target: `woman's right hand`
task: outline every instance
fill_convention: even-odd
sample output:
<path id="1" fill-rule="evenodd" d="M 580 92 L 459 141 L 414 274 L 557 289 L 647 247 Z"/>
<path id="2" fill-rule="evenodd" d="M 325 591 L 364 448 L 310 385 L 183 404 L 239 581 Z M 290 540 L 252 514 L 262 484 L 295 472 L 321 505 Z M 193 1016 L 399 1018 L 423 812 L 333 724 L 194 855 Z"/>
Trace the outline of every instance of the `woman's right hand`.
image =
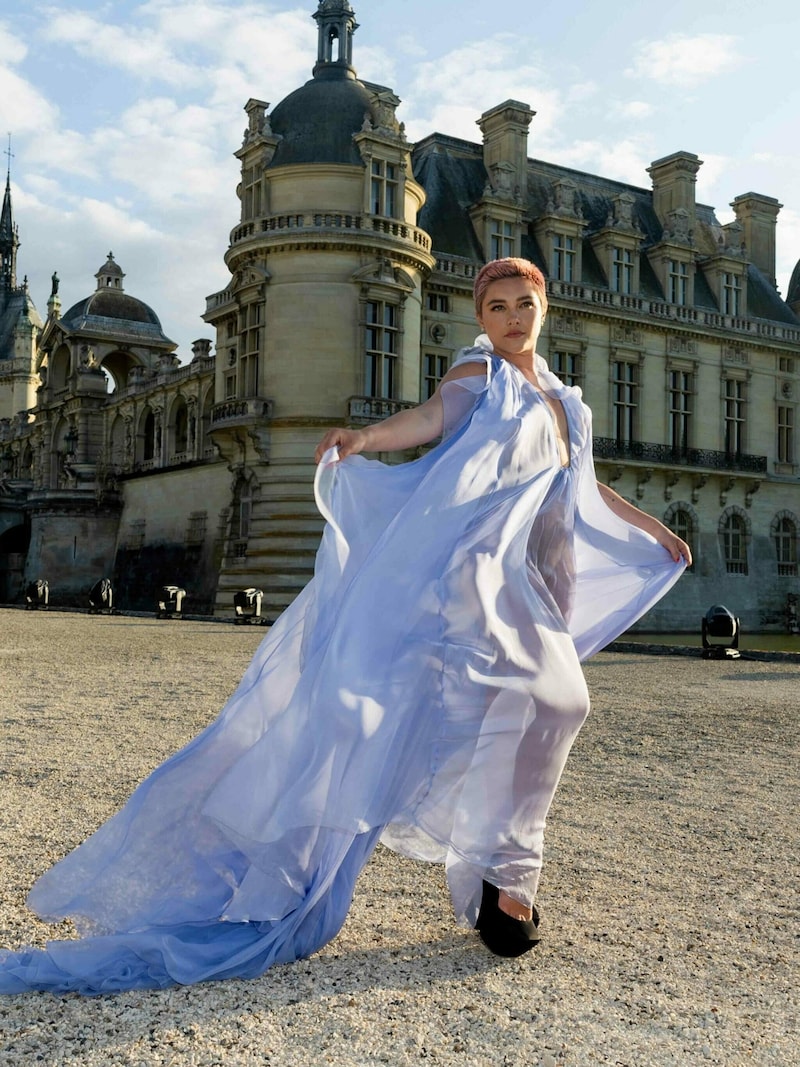
<path id="1" fill-rule="evenodd" d="M 334 446 L 338 447 L 339 459 L 343 459 L 348 455 L 360 453 L 365 449 L 367 440 L 365 432 L 361 430 L 353 430 L 345 428 L 335 428 L 326 432 L 317 447 L 315 453 L 315 462 L 319 463 L 327 450 Z"/>

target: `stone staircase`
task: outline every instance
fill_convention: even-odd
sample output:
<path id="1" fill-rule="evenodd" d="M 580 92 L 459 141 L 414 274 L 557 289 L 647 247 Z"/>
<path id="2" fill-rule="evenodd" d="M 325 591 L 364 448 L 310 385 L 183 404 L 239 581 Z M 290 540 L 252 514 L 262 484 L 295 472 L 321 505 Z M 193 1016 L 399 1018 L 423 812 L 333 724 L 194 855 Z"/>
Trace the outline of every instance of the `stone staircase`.
<path id="1" fill-rule="evenodd" d="M 253 501 L 249 535 L 244 555 L 229 554 L 224 557 L 217 586 L 215 614 L 219 616 L 233 615 L 233 593 L 248 587 L 260 588 L 264 593 L 261 614 L 272 622 L 296 597 L 313 575 L 314 561 L 324 523 L 316 508 L 306 468 L 302 481 L 294 477 L 290 481 L 269 479 L 262 484 L 260 498 Z"/>

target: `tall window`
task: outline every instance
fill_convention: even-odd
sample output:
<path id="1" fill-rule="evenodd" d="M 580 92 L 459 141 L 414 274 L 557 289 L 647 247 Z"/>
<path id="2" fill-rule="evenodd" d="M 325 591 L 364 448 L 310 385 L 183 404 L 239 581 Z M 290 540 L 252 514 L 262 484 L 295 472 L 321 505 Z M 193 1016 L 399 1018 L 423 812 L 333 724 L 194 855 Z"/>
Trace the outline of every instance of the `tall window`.
<path id="1" fill-rule="evenodd" d="M 731 574 L 741 574 L 746 575 L 748 571 L 747 554 L 747 533 L 745 519 L 736 512 L 728 512 L 723 518 L 721 528 L 723 554 L 725 559 L 726 571 Z"/>
<path id="2" fill-rule="evenodd" d="M 422 401 L 429 399 L 433 394 L 448 370 L 450 361 L 448 355 L 435 353 L 427 353 L 423 356 Z"/>
<path id="3" fill-rule="evenodd" d="M 693 381 L 691 371 L 675 369 L 669 371 L 669 430 L 670 436 L 669 443 L 672 448 L 684 453 L 689 448 L 692 408 Z"/>
<path id="4" fill-rule="evenodd" d="M 670 260 L 668 274 L 668 299 L 670 303 L 682 306 L 688 304 L 688 265 L 679 261 Z"/>
<path id="5" fill-rule="evenodd" d="M 696 556 L 696 532 L 692 514 L 684 507 L 676 506 L 665 522 L 674 533 L 689 545 L 692 553 L 693 561 Z M 694 561 L 693 563 L 689 569 L 694 569 Z"/>
<path id="6" fill-rule="evenodd" d="M 576 280 L 576 270 L 577 254 L 575 244 L 575 238 L 563 235 L 556 234 L 553 239 L 553 275 L 557 280 L 572 282 Z"/>
<path id="7" fill-rule="evenodd" d="M 580 363 L 580 354 L 573 352 L 557 350 L 550 354 L 550 368 L 561 380 L 566 386 L 581 386 L 583 378 Z"/>
<path id="8" fill-rule="evenodd" d="M 615 361 L 613 365 L 612 394 L 612 408 L 614 435 L 618 442 L 628 443 L 636 440 L 637 404 L 638 406 L 639 369 L 637 364 L 625 361 Z"/>
<path id="9" fill-rule="evenodd" d="M 242 355 L 240 361 L 239 388 L 241 397 L 252 397 L 258 395 L 259 361 L 262 338 L 262 314 L 263 304 L 259 302 L 242 309 L 241 318 Z"/>
<path id="10" fill-rule="evenodd" d="M 252 510 L 252 487 L 250 482 L 240 478 L 235 487 L 231 517 L 231 532 L 232 554 L 235 558 L 242 559 L 246 556 L 248 540 L 250 533 Z"/>
<path id="11" fill-rule="evenodd" d="M 397 165 L 381 160 L 373 160 L 371 171 L 371 212 L 375 215 L 393 218 L 397 216 L 398 188 L 399 178 Z"/>
<path id="12" fill-rule="evenodd" d="M 143 457 L 144 461 L 149 461 L 156 458 L 156 425 L 154 413 L 151 409 L 148 409 L 144 420 L 143 429 Z"/>
<path id="13" fill-rule="evenodd" d="M 722 310 L 724 315 L 737 316 L 741 314 L 741 306 L 742 288 L 741 279 L 737 274 L 727 272 L 722 274 Z"/>
<path id="14" fill-rule="evenodd" d="M 777 522 L 773 524 L 773 533 L 776 550 L 778 574 L 782 576 L 796 576 L 798 572 L 797 529 L 796 524 L 791 517 L 785 515 L 778 518 Z"/>
<path id="15" fill-rule="evenodd" d="M 428 292 L 426 298 L 426 305 L 429 310 L 439 312 L 450 313 L 450 299 L 447 295 L 434 292 Z"/>
<path id="16" fill-rule="evenodd" d="M 634 277 L 634 252 L 629 249 L 614 247 L 612 251 L 612 265 L 611 286 L 612 290 L 624 294 L 632 294 Z"/>
<path id="17" fill-rule="evenodd" d="M 185 453 L 188 448 L 188 411 L 186 403 L 181 399 L 176 402 L 174 413 L 173 442 L 173 454 L 178 454 Z"/>
<path id="18" fill-rule="evenodd" d="M 777 411 L 777 459 L 779 463 L 790 464 L 794 463 L 794 411 L 793 407 L 778 406 Z"/>
<path id="19" fill-rule="evenodd" d="M 258 218 L 262 213 L 262 168 L 256 166 L 243 169 L 242 179 L 242 219 Z"/>
<path id="20" fill-rule="evenodd" d="M 515 251 L 514 228 L 511 222 L 491 218 L 490 223 L 490 243 L 491 259 L 505 258 L 514 256 Z"/>
<path id="21" fill-rule="evenodd" d="M 725 382 L 725 452 L 731 455 L 740 454 L 744 449 L 745 413 L 746 408 L 745 391 L 746 384 L 744 380 L 728 378 Z"/>
<path id="22" fill-rule="evenodd" d="M 373 397 L 395 398 L 397 391 L 398 327 L 398 306 L 382 301 L 368 301 L 366 305 L 365 395 Z"/>

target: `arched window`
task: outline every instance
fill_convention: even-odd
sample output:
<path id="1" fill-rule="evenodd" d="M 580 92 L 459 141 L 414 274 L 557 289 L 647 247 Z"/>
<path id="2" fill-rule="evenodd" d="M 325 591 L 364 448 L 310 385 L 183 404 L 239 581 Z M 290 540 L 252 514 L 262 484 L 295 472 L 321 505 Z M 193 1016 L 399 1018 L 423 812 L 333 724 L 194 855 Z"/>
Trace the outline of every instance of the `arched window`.
<path id="1" fill-rule="evenodd" d="M 796 576 L 798 572 L 798 526 L 795 518 L 791 513 L 783 511 L 776 516 L 771 525 L 771 532 L 775 546 L 778 572 L 779 576 Z"/>
<path id="2" fill-rule="evenodd" d="M 199 431 L 201 436 L 196 454 L 201 457 L 209 458 L 215 456 L 215 449 L 210 434 L 212 409 L 214 404 L 214 390 L 212 385 L 206 392 L 202 405 Z"/>
<path id="3" fill-rule="evenodd" d="M 111 432 L 111 461 L 113 465 L 119 467 L 125 464 L 126 458 L 126 430 L 125 421 L 119 414 L 114 421 Z"/>
<path id="4" fill-rule="evenodd" d="M 230 533 L 231 555 L 236 559 L 244 559 L 246 555 L 251 522 L 253 495 L 253 485 L 251 480 L 240 477 L 234 489 Z"/>
<path id="5" fill-rule="evenodd" d="M 728 509 L 722 517 L 719 529 L 723 554 L 727 573 L 748 575 L 747 543 L 749 534 L 747 521 L 744 515 L 737 509 Z"/>
<path id="6" fill-rule="evenodd" d="M 144 417 L 142 425 L 142 449 L 143 447 L 142 459 L 146 462 L 152 461 L 155 457 L 155 417 L 152 409 L 148 408 Z"/>
<path id="7" fill-rule="evenodd" d="M 170 432 L 171 442 L 170 457 L 172 461 L 180 461 L 186 458 L 188 447 L 188 410 L 187 405 L 183 397 L 178 397 L 173 405 Z"/>
<path id="8" fill-rule="evenodd" d="M 698 519 L 694 509 L 684 502 L 675 502 L 667 511 L 664 517 L 664 522 L 674 533 L 688 544 L 692 552 L 693 562 L 689 569 L 693 571 L 697 558 L 697 541 Z"/>

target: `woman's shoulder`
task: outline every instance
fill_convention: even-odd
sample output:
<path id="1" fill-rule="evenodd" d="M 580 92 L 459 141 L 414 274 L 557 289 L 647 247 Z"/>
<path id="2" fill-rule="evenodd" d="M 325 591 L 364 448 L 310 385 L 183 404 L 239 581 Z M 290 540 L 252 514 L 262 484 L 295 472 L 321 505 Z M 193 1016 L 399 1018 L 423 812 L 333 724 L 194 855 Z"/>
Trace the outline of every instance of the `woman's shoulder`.
<path id="1" fill-rule="evenodd" d="M 485 377 L 487 373 L 487 363 L 486 359 L 470 355 L 457 362 L 450 368 L 445 376 L 444 381 L 451 381 L 469 377 Z"/>

